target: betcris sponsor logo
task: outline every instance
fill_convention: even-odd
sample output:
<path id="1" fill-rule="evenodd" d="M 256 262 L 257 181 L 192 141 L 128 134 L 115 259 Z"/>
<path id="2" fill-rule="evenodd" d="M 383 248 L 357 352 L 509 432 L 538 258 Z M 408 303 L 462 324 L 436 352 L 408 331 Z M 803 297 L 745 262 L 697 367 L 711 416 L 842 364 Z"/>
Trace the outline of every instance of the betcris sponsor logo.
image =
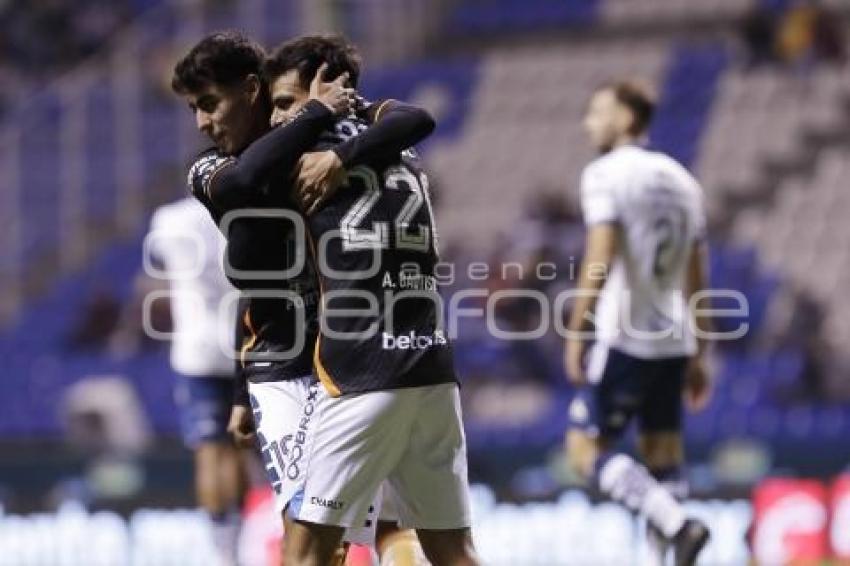
<path id="1" fill-rule="evenodd" d="M 382 348 L 385 350 L 425 350 L 435 346 L 441 346 L 447 344 L 447 339 L 443 330 L 438 330 L 431 334 L 419 334 L 414 331 L 401 335 L 394 335 L 387 332 L 382 332 Z"/>

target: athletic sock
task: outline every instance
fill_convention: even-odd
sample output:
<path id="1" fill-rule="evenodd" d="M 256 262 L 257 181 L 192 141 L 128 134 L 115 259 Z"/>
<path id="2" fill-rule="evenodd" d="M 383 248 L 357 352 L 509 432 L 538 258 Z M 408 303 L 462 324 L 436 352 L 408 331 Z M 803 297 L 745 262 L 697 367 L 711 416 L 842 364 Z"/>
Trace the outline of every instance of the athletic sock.
<path id="1" fill-rule="evenodd" d="M 689 496 L 689 486 L 687 481 L 680 466 L 676 466 L 667 468 L 650 470 L 651 475 L 674 497 L 680 502 L 684 501 Z"/>
<path id="2" fill-rule="evenodd" d="M 594 480 L 599 490 L 627 508 L 646 517 L 650 524 L 658 528 L 667 539 L 673 538 L 683 525 L 686 517 L 683 508 L 669 492 L 656 480 L 652 477 L 647 469 L 627 455 L 620 453 L 616 454 L 605 454 L 599 457 L 594 468 Z"/>
<path id="3" fill-rule="evenodd" d="M 647 545 L 646 549 L 648 561 L 647 563 L 656 566 L 666 566 L 667 562 L 667 557 L 671 544 L 669 540 L 665 538 L 661 531 L 653 527 L 647 520 L 645 523 L 645 530 Z"/>
<path id="4" fill-rule="evenodd" d="M 238 539 L 240 534 L 241 522 L 240 514 L 237 511 L 233 510 L 219 513 L 211 513 L 210 518 L 212 525 L 212 532 L 214 544 L 221 564 L 228 566 L 235 566 L 237 562 Z"/>
<path id="5" fill-rule="evenodd" d="M 654 469 L 650 470 L 651 475 L 672 495 L 680 502 L 688 496 L 688 485 L 682 475 L 680 466 L 662 469 Z M 660 566 L 665 566 L 670 543 L 658 529 L 647 522 L 646 529 L 647 546 L 651 563 Z"/>

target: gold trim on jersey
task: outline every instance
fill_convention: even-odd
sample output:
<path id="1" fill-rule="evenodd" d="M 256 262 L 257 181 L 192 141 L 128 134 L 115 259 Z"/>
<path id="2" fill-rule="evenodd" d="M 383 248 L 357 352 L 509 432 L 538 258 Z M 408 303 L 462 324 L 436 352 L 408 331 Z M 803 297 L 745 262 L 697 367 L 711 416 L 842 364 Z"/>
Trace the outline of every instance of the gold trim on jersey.
<path id="1" fill-rule="evenodd" d="M 389 103 L 393 101 L 393 99 L 387 99 L 381 103 L 375 113 L 375 117 L 374 118 L 373 123 L 378 121 L 380 118 L 381 113 L 385 110 Z"/>
<path id="2" fill-rule="evenodd" d="M 320 327 L 316 340 L 314 351 L 313 361 L 318 378 L 329 394 L 333 397 L 338 397 L 342 394 L 335 381 L 323 364 L 320 357 L 321 337 L 321 321 L 319 321 Z M 316 275 L 319 285 L 319 296 L 317 316 L 320 317 L 323 304 L 324 291 L 324 287 L 321 274 L 316 269 Z M 314 262 L 318 265 L 317 254 L 315 244 L 311 235 L 309 229 L 305 229 L 306 236 Z"/>
<path id="3" fill-rule="evenodd" d="M 339 397 L 341 392 L 334 382 L 333 378 L 327 371 L 321 361 L 320 354 L 321 335 L 317 336 L 314 354 L 314 363 L 317 375 L 320 381 L 332 397 Z"/>
<path id="4" fill-rule="evenodd" d="M 246 310 L 243 318 L 243 322 L 248 329 L 251 335 L 247 341 L 243 339 L 243 344 L 240 353 L 240 363 L 243 368 L 245 367 L 245 357 L 248 351 L 255 346 L 258 338 L 258 335 L 253 326 L 250 315 L 250 305 Z"/>

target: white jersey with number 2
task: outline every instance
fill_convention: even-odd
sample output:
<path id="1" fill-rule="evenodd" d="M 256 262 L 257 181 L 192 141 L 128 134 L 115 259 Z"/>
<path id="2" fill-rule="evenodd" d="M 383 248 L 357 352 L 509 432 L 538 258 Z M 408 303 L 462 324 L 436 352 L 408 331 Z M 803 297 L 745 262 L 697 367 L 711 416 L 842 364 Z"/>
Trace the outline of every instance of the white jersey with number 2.
<path id="1" fill-rule="evenodd" d="M 596 159 L 585 168 L 581 181 L 581 199 L 585 223 L 589 226 L 600 223 L 614 223 L 619 227 L 620 245 L 596 308 L 596 333 L 598 342 L 639 358 L 650 359 L 692 355 L 696 350 L 696 343 L 684 295 L 687 268 L 694 243 L 704 236 L 705 222 L 702 191 L 698 183 L 686 169 L 667 155 L 634 146 L 622 146 Z"/>

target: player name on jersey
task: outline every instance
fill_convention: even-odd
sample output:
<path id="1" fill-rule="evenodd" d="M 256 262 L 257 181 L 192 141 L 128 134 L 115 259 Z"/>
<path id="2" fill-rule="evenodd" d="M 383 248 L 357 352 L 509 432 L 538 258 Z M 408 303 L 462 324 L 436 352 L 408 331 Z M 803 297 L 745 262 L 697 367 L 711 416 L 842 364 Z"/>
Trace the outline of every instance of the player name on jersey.
<path id="1" fill-rule="evenodd" d="M 343 393 L 431 385 L 456 381 L 449 340 L 441 325 L 441 300 L 434 271 L 437 261 L 436 236 L 427 178 L 411 151 L 355 167 L 349 172 L 348 187 L 341 189 L 325 208 L 307 219 L 308 231 L 314 243 L 324 242 L 312 250 L 317 254 L 318 272 L 325 300 L 319 314 L 324 318 L 314 361 L 320 377 L 331 391 Z M 339 121 L 320 145 L 326 147 L 363 132 L 365 125 L 357 119 L 347 118 Z M 347 308 L 369 311 L 362 316 L 334 317 L 336 313 Z M 346 277 L 346 273 L 364 274 L 358 278 Z M 345 340 L 341 335 L 356 336 Z"/>
<path id="2" fill-rule="evenodd" d="M 394 275 L 389 272 L 385 272 L 382 281 L 382 286 L 386 289 L 414 290 L 437 291 L 438 288 L 437 279 L 434 275 L 424 275 L 414 272 L 402 271 Z"/>

